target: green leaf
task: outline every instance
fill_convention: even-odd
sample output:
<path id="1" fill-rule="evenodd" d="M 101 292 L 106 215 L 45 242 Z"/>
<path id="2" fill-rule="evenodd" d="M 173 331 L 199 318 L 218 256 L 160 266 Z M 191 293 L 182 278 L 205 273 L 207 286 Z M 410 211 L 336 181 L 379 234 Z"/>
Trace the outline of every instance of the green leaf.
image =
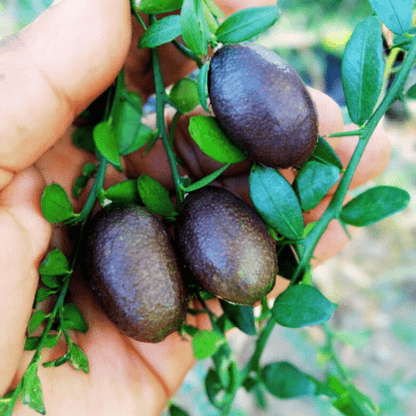
<path id="1" fill-rule="evenodd" d="M 199 115 L 190 118 L 189 127 L 189 132 L 192 138 L 203 152 L 220 163 L 237 163 L 247 159 L 248 156 L 233 143 L 219 125 L 215 117 Z"/>
<path id="2" fill-rule="evenodd" d="M 180 16 L 181 32 L 182 37 L 186 45 L 194 52 L 198 55 L 207 55 L 207 41 L 205 25 L 205 17 L 203 11 L 201 0 L 184 0 L 183 3 Z"/>
<path id="3" fill-rule="evenodd" d="M 62 275 L 57 276 L 55 275 L 41 275 L 41 279 L 47 288 L 54 289 L 59 289 L 63 284 L 64 280 Z"/>
<path id="4" fill-rule="evenodd" d="M 240 10 L 228 17 L 218 28 L 215 34 L 219 42 L 224 43 L 236 43 L 253 38 L 255 36 L 263 32 L 277 21 L 280 15 L 280 9 L 276 6 L 267 6 L 263 7 L 257 7 Z"/>
<path id="5" fill-rule="evenodd" d="M 297 239 L 302 237 L 304 227 L 303 218 L 299 201 L 293 189 L 284 177 L 278 171 L 271 168 L 262 166 L 258 164 L 253 165 L 249 178 L 250 196 L 253 203 L 265 222 L 272 228 L 284 236 L 291 239 Z"/>
<path id="6" fill-rule="evenodd" d="M 56 359 L 43 363 L 43 365 L 45 368 L 54 367 L 58 367 L 64 364 L 68 361 L 69 361 L 69 355 L 67 354 L 64 355 Z"/>
<path id="7" fill-rule="evenodd" d="M 338 156 L 330 144 L 321 135 L 318 138 L 317 144 L 312 155 L 309 160 L 314 160 L 326 164 L 332 165 L 337 167 L 341 170 L 343 169 L 343 165 Z"/>
<path id="8" fill-rule="evenodd" d="M 93 131 L 94 142 L 99 152 L 112 164 L 117 168 L 121 170 L 121 165 L 119 151 L 119 143 L 117 137 L 111 124 L 107 121 L 103 121 L 96 125 Z"/>
<path id="9" fill-rule="evenodd" d="M 198 360 L 202 360 L 206 358 L 211 357 L 217 350 L 225 341 L 224 337 L 220 334 L 216 332 L 208 330 L 199 330 L 194 336 L 192 340 L 192 344 L 195 358 Z"/>
<path id="10" fill-rule="evenodd" d="M 303 372 L 289 362 L 282 361 L 280 362 L 276 362 L 266 365 L 262 370 L 260 376 L 267 389 L 273 396 L 284 399 L 313 395 L 316 389 L 316 385 L 311 377 L 307 374 Z"/>
<path id="11" fill-rule="evenodd" d="M 58 247 L 48 253 L 45 259 L 42 263 L 39 268 L 39 273 L 43 275 L 63 275 L 69 273 L 69 265 L 68 261 L 66 257 Z"/>
<path id="12" fill-rule="evenodd" d="M 107 189 L 104 193 L 104 197 L 112 201 L 112 203 L 123 205 L 136 204 L 136 205 L 140 203 L 140 198 L 137 186 L 137 179 L 129 179 L 124 181 L 123 181 L 116 184 Z"/>
<path id="13" fill-rule="evenodd" d="M 391 186 L 377 186 L 362 193 L 346 204 L 342 209 L 340 213 L 340 219 L 346 223 L 358 227 L 370 225 L 398 212 L 406 208 L 410 201 L 410 196 L 408 192 L 399 188 Z"/>
<path id="14" fill-rule="evenodd" d="M 139 7 L 139 10 L 146 14 L 155 14 L 164 13 L 180 9 L 184 0 L 141 0 Z"/>
<path id="15" fill-rule="evenodd" d="M 170 42 L 176 38 L 181 35 L 180 16 L 176 15 L 171 15 L 154 22 L 145 32 L 141 38 L 139 42 L 139 48 L 154 48 L 159 46 Z"/>
<path id="16" fill-rule="evenodd" d="M 41 207 L 42 213 L 46 220 L 51 223 L 56 223 L 64 221 L 75 216 L 74 211 L 70 201 L 65 191 L 61 185 L 54 183 L 47 186 L 44 190 L 41 199 Z"/>
<path id="17" fill-rule="evenodd" d="M 58 292 L 57 291 L 57 290 L 50 289 L 48 288 L 40 287 L 37 291 L 36 293 L 34 307 L 35 308 L 37 307 L 39 303 L 45 300 L 50 296 Z"/>
<path id="18" fill-rule="evenodd" d="M 299 197 L 302 210 L 305 211 L 311 210 L 317 206 L 335 183 L 339 180 L 340 174 L 339 168 L 335 166 L 321 163 L 314 160 L 309 160 L 301 168 L 295 180 L 293 185 Z"/>
<path id="19" fill-rule="evenodd" d="M 172 217 L 178 214 L 177 213 L 169 195 L 169 191 L 158 182 L 152 178 L 147 175 L 143 174 L 137 179 L 137 186 L 139 194 L 143 202 L 148 209 L 157 214 L 166 217 Z"/>
<path id="20" fill-rule="evenodd" d="M 181 408 L 173 404 L 169 406 L 169 412 L 170 416 L 189 416 L 189 415 L 186 411 Z"/>
<path id="21" fill-rule="evenodd" d="M 75 304 L 71 303 L 68 303 L 63 306 L 62 311 L 63 326 L 67 329 L 73 329 L 80 332 L 84 333 L 88 331 L 88 326 L 83 317 L 81 312 Z"/>
<path id="22" fill-rule="evenodd" d="M 41 310 L 39 310 L 35 312 L 34 313 L 31 317 L 28 324 L 28 332 L 29 334 L 36 330 L 42 323 L 47 317 L 47 315 Z"/>
<path id="23" fill-rule="evenodd" d="M 319 290 L 312 286 L 303 284 L 299 284 L 294 286 L 290 286 L 276 298 L 272 310 L 272 314 L 277 323 L 285 327 L 296 328 L 318 324 L 326 321 L 331 317 L 337 306 L 337 305 L 329 301 L 325 296 L 321 294 Z"/>
<path id="24" fill-rule="evenodd" d="M 220 299 L 222 308 L 230 321 L 238 328 L 243 332 L 248 335 L 256 335 L 256 331 L 254 314 L 253 307 L 249 306 L 232 304 Z"/>
<path id="25" fill-rule="evenodd" d="M 88 359 L 84 352 L 82 350 L 77 344 L 71 343 L 69 346 L 68 351 L 69 357 L 69 361 L 72 367 L 77 370 L 81 370 L 85 372 L 85 373 L 89 373 L 89 366 Z"/>
<path id="26" fill-rule="evenodd" d="M 372 7 L 378 16 L 382 21 L 393 33 L 401 35 L 408 31 L 410 29 L 412 22 L 412 0 L 369 0 Z"/>
<path id="27" fill-rule="evenodd" d="M 407 97 L 412 99 L 416 99 L 416 84 L 413 85 L 407 90 L 406 95 Z"/>
<path id="28" fill-rule="evenodd" d="M 207 60 L 199 70 L 197 81 L 197 88 L 199 100 L 202 106 L 205 111 L 210 112 L 208 106 L 207 102 L 208 98 L 208 76 L 210 65 L 210 60 Z"/>
<path id="29" fill-rule="evenodd" d="M 79 128 L 74 132 L 72 137 L 74 145 L 80 148 L 88 151 L 95 152 L 96 148 L 95 147 L 93 136 L 94 125 L 88 125 Z"/>
<path id="30" fill-rule="evenodd" d="M 21 400 L 23 404 L 29 406 L 30 408 L 43 415 L 47 414 L 45 408 L 43 401 L 42 386 L 41 388 L 40 380 L 37 374 L 37 363 L 32 363 L 28 368 L 25 373 L 23 377 L 23 385 L 21 395 Z"/>
<path id="31" fill-rule="evenodd" d="M 198 90 L 196 82 L 188 78 L 183 78 L 174 84 L 170 93 L 169 97 L 171 101 L 178 109 L 182 113 L 187 113 L 193 110 L 199 103 Z"/>
<path id="32" fill-rule="evenodd" d="M 218 397 L 224 389 L 222 385 L 219 377 L 216 371 L 213 368 L 209 369 L 205 378 L 205 388 L 207 396 L 211 404 L 215 407 L 220 408 L 222 404 Z"/>
<path id="33" fill-rule="evenodd" d="M 192 184 L 185 187 L 184 190 L 188 193 L 194 191 L 203 187 L 209 184 L 219 177 L 230 165 L 231 164 L 226 164 L 216 171 L 215 171 L 203 178 Z"/>
<path id="34" fill-rule="evenodd" d="M 41 338 L 42 337 L 37 336 L 33 336 L 35 337 L 27 337 L 25 341 L 25 344 L 24 349 L 28 351 L 34 350 L 38 348 Z M 45 341 L 44 346 L 46 348 L 52 348 L 56 346 L 59 340 L 60 336 L 59 334 L 53 334 L 48 335 Z"/>
<path id="35" fill-rule="evenodd" d="M 369 118 L 376 104 L 382 88 L 384 67 L 381 26 L 378 18 L 374 16 L 370 16 L 358 24 L 346 46 L 342 62 L 342 81 L 347 107 L 352 121 L 356 124 L 360 126 Z"/>
<path id="36" fill-rule="evenodd" d="M 206 5 L 212 14 L 217 17 L 222 18 L 224 17 L 224 13 L 221 10 L 215 3 L 213 0 L 203 0 Z"/>

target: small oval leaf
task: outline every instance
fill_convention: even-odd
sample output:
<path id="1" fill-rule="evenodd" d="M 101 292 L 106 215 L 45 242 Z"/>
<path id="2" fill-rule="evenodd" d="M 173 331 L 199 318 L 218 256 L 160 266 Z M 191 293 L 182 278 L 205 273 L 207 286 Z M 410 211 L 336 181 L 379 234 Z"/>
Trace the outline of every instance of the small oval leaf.
<path id="1" fill-rule="evenodd" d="M 146 14 L 156 14 L 165 13 L 180 9 L 184 0 L 141 0 L 139 7 L 140 11 Z"/>
<path id="2" fill-rule="evenodd" d="M 28 326 L 28 332 L 29 334 L 36 330 L 42 323 L 47 317 L 45 313 L 41 310 L 39 310 L 35 312 L 34 313 L 30 319 Z"/>
<path id="3" fill-rule="evenodd" d="M 383 55 L 381 25 L 379 19 L 374 16 L 370 16 L 358 24 L 346 46 L 342 62 L 342 81 L 347 107 L 352 121 L 359 126 L 363 125 L 365 121 L 367 121 L 373 110 L 380 94 L 383 81 L 384 64 Z"/>
<path id="4" fill-rule="evenodd" d="M 290 286 L 276 298 L 272 310 L 272 314 L 277 323 L 285 327 L 296 328 L 318 324 L 326 321 L 331 317 L 337 306 L 328 300 L 325 296 L 321 294 L 319 290 L 312 286 L 303 284 L 299 284 L 294 286 Z"/>
<path id="5" fill-rule="evenodd" d="M 220 163 L 238 163 L 248 158 L 249 157 L 231 141 L 218 123 L 215 117 L 198 115 L 190 118 L 189 127 L 189 132 L 192 138 L 203 152 Z"/>
<path id="6" fill-rule="evenodd" d="M 181 113 L 187 113 L 191 111 L 199 104 L 199 100 L 197 84 L 195 81 L 188 78 L 183 78 L 174 84 L 170 93 L 169 97 L 171 101 L 177 108 Z"/>
<path id="7" fill-rule="evenodd" d="M 316 389 L 316 384 L 310 376 L 300 370 L 295 366 L 288 362 L 281 361 L 269 364 L 262 369 L 260 376 L 267 389 L 272 395 L 281 399 L 286 399 L 304 396 L 313 395 Z"/>
<path id="8" fill-rule="evenodd" d="M 71 343 L 69 346 L 68 351 L 69 357 L 69 361 L 72 367 L 77 370 L 81 370 L 85 372 L 85 373 L 89 373 L 89 364 L 88 359 L 84 352 L 83 351 L 77 344 Z"/>
<path id="9" fill-rule="evenodd" d="M 256 335 L 256 331 L 254 313 L 253 307 L 244 305 L 232 304 L 221 299 L 221 306 L 228 319 L 238 328 L 243 332 L 248 335 Z"/>
<path id="10" fill-rule="evenodd" d="M 219 42 L 224 43 L 236 43 L 253 38 L 255 36 L 263 32 L 277 21 L 280 15 L 280 9 L 276 6 L 267 6 L 263 7 L 257 7 L 240 10 L 228 17 L 218 28 L 215 34 Z"/>
<path id="11" fill-rule="evenodd" d="M 119 143 L 116 135 L 111 124 L 107 121 L 103 121 L 98 124 L 94 127 L 93 134 L 94 142 L 99 152 L 112 164 L 120 170 L 121 166 L 119 151 Z"/>
<path id="12" fill-rule="evenodd" d="M 372 7 L 380 19 L 393 33 L 401 35 L 408 31 L 410 29 L 412 22 L 412 0 L 369 0 Z"/>
<path id="13" fill-rule="evenodd" d="M 311 159 L 302 166 L 295 180 L 293 185 L 296 190 L 300 200 L 302 210 L 307 211 L 316 207 L 334 184 L 337 182 L 340 176 L 340 171 L 338 167 L 331 165 L 321 163 Z"/>
<path id="14" fill-rule="evenodd" d="M 172 217 L 178 214 L 177 213 L 169 195 L 169 191 L 165 188 L 158 182 L 152 178 L 147 175 L 143 174 L 138 178 L 137 182 L 137 186 L 140 197 L 147 208 L 153 212 L 159 215 L 166 217 Z"/>
<path id="15" fill-rule="evenodd" d="M 220 334 L 216 332 L 207 330 L 201 330 L 196 333 L 192 339 L 192 344 L 195 358 L 198 360 L 202 360 L 206 358 L 211 357 L 217 350 L 225 341 L 224 337 Z"/>
<path id="16" fill-rule="evenodd" d="M 407 90 L 406 95 L 407 97 L 412 99 L 416 99 L 416 84 L 413 85 Z"/>
<path id="17" fill-rule="evenodd" d="M 206 27 L 205 18 L 201 2 L 196 0 L 184 0 L 183 3 L 180 16 L 181 34 L 186 45 L 194 52 L 198 55 L 207 55 L 207 38 L 205 33 Z"/>
<path id="18" fill-rule="evenodd" d="M 51 223 L 55 223 L 62 222 L 75 216 L 74 211 L 70 201 L 65 191 L 61 185 L 54 183 L 47 186 L 43 192 L 41 200 L 41 207 L 42 213 L 47 221 Z"/>
<path id="19" fill-rule="evenodd" d="M 69 265 L 68 260 L 66 257 L 58 247 L 57 247 L 50 251 L 47 255 L 45 259 L 42 263 L 39 268 L 39 273 L 43 275 L 63 275 L 69 273 Z"/>
<path id="20" fill-rule="evenodd" d="M 104 193 L 104 198 L 111 200 L 111 202 L 119 205 L 140 204 L 140 198 L 137 186 L 137 179 L 129 179 L 124 181 L 123 181 L 116 184 L 107 189 Z"/>
<path id="21" fill-rule="evenodd" d="M 340 212 L 340 219 L 346 223 L 358 227 L 370 225 L 398 212 L 406 208 L 410 201 L 410 196 L 408 192 L 399 188 L 391 186 L 377 186 L 366 191 L 356 197 L 345 205 Z"/>
<path id="22" fill-rule="evenodd" d="M 83 333 L 87 332 L 88 326 L 83 317 L 81 312 L 75 304 L 71 303 L 68 303 L 63 306 L 62 313 L 63 324 L 66 329 L 73 329 Z"/>
<path id="23" fill-rule="evenodd" d="M 332 165 L 337 167 L 341 170 L 343 167 L 342 163 L 338 156 L 330 144 L 321 135 L 318 138 L 317 144 L 311 157 L 309 160 L 314 160 L 326 164 Z"/>
<path id="24" fill-rule="evenodd" d="M 207 396 L 211 404 L 216 407 L 220 408 L 222 404 L 218 398 L 219 395 L 224 389 L 222 385 L 221 380 L 218 374 L 213 368 L 209 369 L 205 378 L 205 388 Z"/>
<path id="25" fill-rule="evenodd" d="M 176 15 L 171 15 L 154 22 L 145 32 L 141 38 L 139 42 L 139 48 L 155 48 L 159 46 L 170 42 L 176 38 L 181 35 L 180 16 Z"/>
<path id="26" fill-rule="evenodd" d="M 298 239 L 302 237 L 304 226 L 303 218 L 299 201 L 293 189 L 284 177 L 278 171 L 271 168 L 255 164 L 251 171 L 249 178 L 250 196 L 253 203 L 265 222 L 272 228 L 284 236 L 291 239 Z"/>

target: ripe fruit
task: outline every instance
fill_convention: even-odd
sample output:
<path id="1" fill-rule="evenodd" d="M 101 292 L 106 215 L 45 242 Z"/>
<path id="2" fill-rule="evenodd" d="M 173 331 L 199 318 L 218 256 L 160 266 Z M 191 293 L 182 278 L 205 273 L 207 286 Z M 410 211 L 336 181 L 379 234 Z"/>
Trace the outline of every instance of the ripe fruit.
<path id="1" fill-rule="evenodd" d="M 262 220 L 253 208 L 230 192 L 224 189 L 209 186 L 189 194 L 186 198 L 177 222 L 175 231 L 176 239 L 186 267 L 203 288 L 223 299 L 238 304 L 251 305 L 260 300 L 273 288 L 278 270 L 276 261 L 275 242 L 270 235 Z"/>
<path id="2" fill-rule="evenodd" d="M 82 264 L 85 277 L 89 280 L 92 290 L 106 314 L 115 325 L 128 336 L 139 341 L 150 342 L 160 342 L 169 334 L 179 329 L 185 318 L 187 306 L 187 297 L 169 235 L 161 222 L 142 206 L 129 206 L 124 208 L 102 209 L 91 221 L 84 247 Z"/>
<path id="3" fill-rule="evenodd" d="M 208 83 L 210 99 L 213 111 L 221 126 L 226 130 L 237 145 L 256 161 L 273 168 L 283 168 L 302 165 L 313 151 L 318 137 L 318 124 L 316 111 L 312 100 L 300 77 L 292 67 L 276 53 L 259 45 L 247 42 L 239 44 L 226 45 L 217 51 L 211 60 Z"/>

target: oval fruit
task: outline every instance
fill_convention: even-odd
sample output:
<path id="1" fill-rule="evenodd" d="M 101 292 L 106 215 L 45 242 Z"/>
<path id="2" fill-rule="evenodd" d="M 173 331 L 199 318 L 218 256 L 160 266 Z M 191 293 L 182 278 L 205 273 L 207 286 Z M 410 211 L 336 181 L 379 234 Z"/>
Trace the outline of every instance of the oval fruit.
<path id="1" fill-rule="evenodd" d="M 253 208 L 230 192 L 224 189 L 208 186 L 191 193 L 186 197 L 180 214 L 177 221 L 175 231 L 176 241 L 183 258 L 185 266 L 204 289 L 227 301 L 245 305 L 252 305 L 263 298 L 273 288 L 278 270 L 276 258 L 275 242 L 268 232 L 266 226 Z"/>
<path id="2" fill-rule="evenodd" d="M 124 333 L 135 340 L 146 342 L 160 342 L 169 334 L 179 329 L 185 318 L 187 307 L 187 296 L 170 238 L 162 222 L 142 206 L 129 206 L 122 208 L 101 209 L 93 218 L 88 229 L 84 247 L 82 263 L 83 271 L 95 295 L 104 311 L 113 323 Z"/>
<path id="3" fill-rule="evenodd" d="M 303 164 L 313 152 L 318 139 L 318 123 L 316 110 L 310 95 L 298 74 L 287 62 L 274 52 L 257 44 L 245 42 L 239 44 L 227 45 L 216 51 L 211 61 L 208 80 L 209 96 L 213 111 L 220 124 L 240 148 L 256 161 L 273 168 L 286 168 Z"/>

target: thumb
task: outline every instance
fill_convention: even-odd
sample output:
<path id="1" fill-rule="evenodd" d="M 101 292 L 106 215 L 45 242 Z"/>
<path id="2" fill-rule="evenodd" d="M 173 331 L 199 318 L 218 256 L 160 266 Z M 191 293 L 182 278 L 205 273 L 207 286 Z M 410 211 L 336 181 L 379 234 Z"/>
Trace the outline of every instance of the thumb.
<path id="1" fill-rule="evenodd" d="M 0 41 L 0 134 L 0 190 L 12 179 L 13 173 L 29 166 L 64 133 L 75 117 L 79 113 L 111 84 L 122 66 L 128 51 L 131 35 L 130 4 L 128 0 L 63 0 L 55 3 L 33 23 L 18 33 Z"/>

